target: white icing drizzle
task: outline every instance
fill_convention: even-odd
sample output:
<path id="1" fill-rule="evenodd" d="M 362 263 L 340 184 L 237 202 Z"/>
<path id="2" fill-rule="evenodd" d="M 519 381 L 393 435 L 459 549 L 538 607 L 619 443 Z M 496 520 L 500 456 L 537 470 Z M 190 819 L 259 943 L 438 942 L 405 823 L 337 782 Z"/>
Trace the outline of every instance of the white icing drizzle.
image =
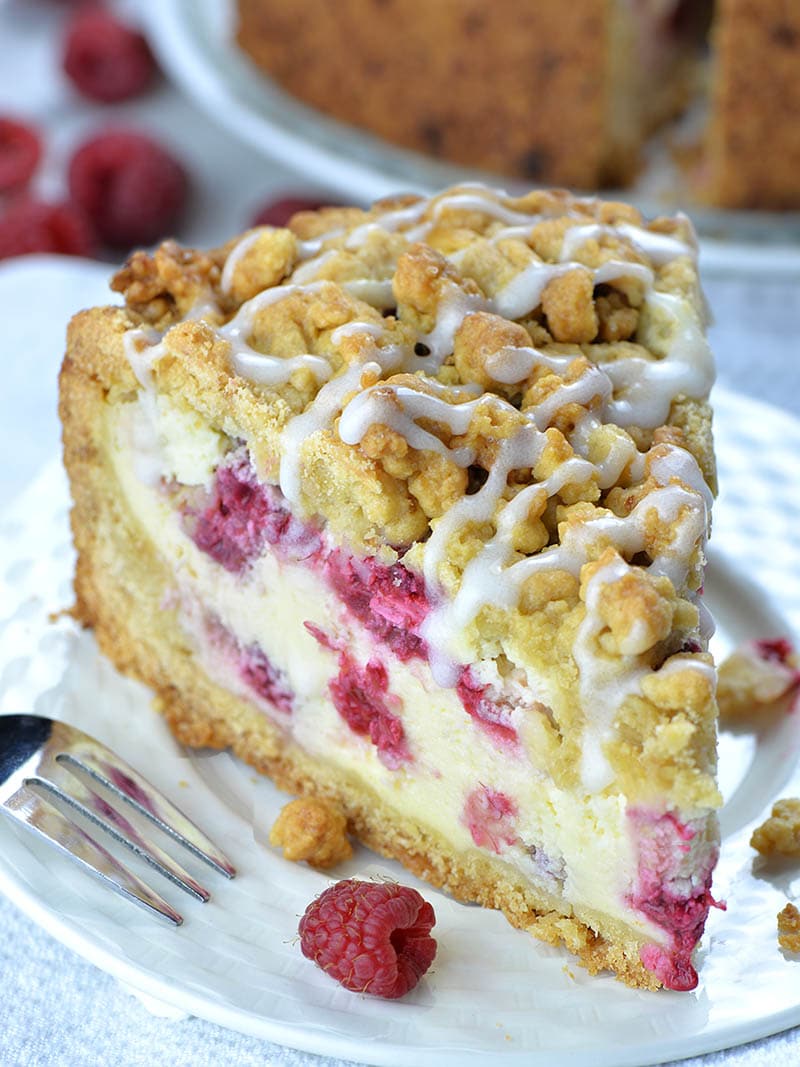
<path id="1" fill-rule="evenodd" d="M 302 262 L 293 272 L 291 278 L 291 283 L 302 284 L 314 280 L 320 268 L 326 263 L 335 258 L 340 252 L 336 249 L 328 249 Z"/>
<path id="2" fill-rule="evenodd" d="M 258 353 L 247 346 L 241 349 L 233 349 L 231 353 L 232 365 L 237 374 L 255 384 L 272 386 L 286 383 L 296 371 L 302 368 L 310 370 L 319 381 L 326 381 L 331 377 L 332 369 L 328 360 L 322 357 L 306 354 L 285 359 Z"/>
<path id="3" fill-rule="evenodd" d="M 643 679 L 652 673 L 650 666 L 633 663 L 621 676 L 598 650 L 597 639 L 605 625 L 598 610 L 599 597 L 605 587 L 623 579 L 632 568 L 620 557 L 597 571 L 587 583 L 585 597 L 586 614 L 578 629 L 573 649 L 573 655 L 579 670 L 579 684 L 582 704 L 587 715 L 581 748 L 581 780 L 587 792 L 599 792 L 613 781 L 614 774 L 604 751 L 604 745 L 612 738 L 614 721 L 625 700 L 640 693 Z M 679 653 L 670 657 L 659 671 L 661 677 L 688 670 L 705 678 L 713 691 L 716 685 L 716 673 L 712 665 L 695 657 Z"/>
<path id="4" fill-rule="evenodd" d="M 426 418 L 448 426 L 452 434 L 459 435 L 467 431 L 477 405 L 481 403 L 481 398 L 461 404 L 451 404 L 441 398 L 408 387 L 381 383 L 363 391 L 351 400 L 342 413 L 338 429 L 340 438 L 347 444 L 358 445 L 371 426 L 378 424 L 386 426 L 405 437 L 412 448 L 433 451 L 447 455 L 457 466 L 465 468 L 475 460 L 475 450 L 471 447 L 449 448 L 433 433 L 420 427 L 416 420 Z"/>
<path id="5" fill-rule="evenodd" d="M 297 504 L 301 501 L 301 448 L 304 441 L 315 433 L 328 427 L 340 410 L 345 396 L 359 387 L 364 365 L 354 363 L 346 371 L 324 385 L 306 411 L 290 420 L 282 432 L 282 448 L 279 483 L 284 496 L 292 503 Z"/>
<path id="6" fill-rule="evenodd" d="M 262 226 L 254 229 L 241 238 L 227 256 L 220 280 L 220 289 L 225 294 L 229 294 L 233 281 L 234 273 L 240 262 L 264 233 L 270 228 Z"/>
<path id="7" fill-rule="evenodd" d="M 573 262 L 564 262 L 552 264 L 536 260 L 524 268 L 496 293 L 489 303 L 492 310 L 508 319 L 520 319 L 534 311 L 540 305 L 544 290 L 552 280 L 576 269 L 587 270 L 586 266 Z M 593 271 L 595 285 L 612 281 L 624 277 L 636 277 L 649 286 L 653 281 L 653 271 L 641 264 L 614 260 L 604 263 Z"/>
<path id="8" fill-rule="evenodd" d="M 154 362 L 162 353 L 162 334 L 150 327 L 128 329 L 123 336 L 123 350 L 130 366 L 139 384 L 151 392 L 153 385 L 152 366 Z"/>
<path id="9" fill-rule="evenodd" d="M 455 334 L 468 314 L 485 309 L 487 305 L 486 299 L 477 294 L 468 293 L 453 283 L 441 293 L 435 325 L 429 333 L 421 336 L 420 340 L 430 349 L 430 355 L 426 359 L 425 368 L 431 373 L 436 373 L 448 355 L 453 352 Z"/>
<path id="10" fill-rule="evenodd" d="M 348 393 L 359 390 L 362 376 L 366 372 L 381 376 L 398 368 L 403 358 L 403 351 L 398 346 L 388 346 L 381 348 L 375 346 L 370 353 L 370 358 L 361 363 L 352 364 L 335 378 L 327 382 L 320 390 L 314 400 L 303 413 L 289 420 L 281 434 L 281 453 L 279 483 L 284 496 L 294 505 L 301 504 L 301 452 L 303 443 L 313 434 L 329 428 L 342 410 L 344 399 Z"/>
<path id="11" fill-rule="evenodd" d="M 322 357 L 310 354 L 302 354 L 286 359 L 257 351 L 248 343 L 253 329 L 255 316 L 263 309 L 297 292 L 315 293 L 321 289 L 323 283 L 315 282 L 304 286 L 288 285 L 266 290 L 242 304 L 234 318 L 218 330 L 218 335 L 229 343 L 231 364 L 236 373 L 254 383 L 274 386 L 288 382 L 297 369 L 305 368 L 312 372 L 318 381 L 326 381 L 330 378 L 332 371 L 329 361 Z"/>
<path id="12" fill-rule="evenodd" d="M 516 210 L 481 185 L 464 185 L 454 191 L 386 212 L 345 233 L 341 226 L 297 246 L 300 264 L 288 283 L 253 296 L 218 333 L 229 342 L 234 370 L 252 381 L 272 385 L 287 381 L 297 368 L 308 368 L 323 384 L 312 403 L 283 428 L 279 485 L 290 503 L 301 505 L 301 455 L 306 439 L 335 425 L 343 443 L 356 446 L 374 424 L 402 434 L 413 448 L 445 455 L 462 468 L 475 462 L 474 448 L 448 444 L 436 429 L 445 426 L 451 438 L 464 435 L 481 404 L 510 405 L 490 393 L 452 405 L 444 395 L 445 386 L 428 376 L 420 389 L 381 380 L 396 371 L 435 375 L 453 351 L 456 335 L 467 314 L 487 310 L 514 321 L 535 312 L 550 281 L 576 269 L 591 270 L 594 286 L 633 277 L 644 289 L 638 337 L 647 336 L 652 358 L 627 357 L 571 371 L 579 355 L 545 353 L 531 346 L 501 349 L 486 360 L 486 370 L 499 382 L 510 386 L 525 382 L 537 369 L 557 374 L 564 382 L 526 413 L 518 431 L 498 443 L 496 458 L 481 489 L 455 503 L 435 524 L 423 554 L 423 572 L 432 607 L 423 625 L 433 672 L 440 684 L 455 685 L 464 630 L 486 604 L 514 609 L 526 580 L 540 570 L 562 569 L 579 578 L 583 564 L 611 544 L 621 555 L 594 575 L 585 588 L 585 613 L 574 648 L 586 725 L 581 770 L 586 790 L 602 790 L 613 776 L 603 751 L 622 701 L 638 690 L 647 672 L 634 655 L 621 672 L 618 659 L 597 656 L 597 638 L 604 626 L 597 607 L 602 588 L 623 578 L 633 566 L 625 561 L 652 547 L 651 526 L 656 520 L 664 533 L 648 572 L 670 578 L 679 594 L 693 598 L 701 615 L 701 633 L 707 632 L 707 611 L 686 585 L 705 538 L 711 495 L 692 455 L 674 445 L 657 445 L 645 457 L 621 427 L 655 428 L 665 422 L 675 397 L 706 398 L 714 372 L 699 318 L 685 299 L 658 290 L 655 270 L 681 256 L 695 257 L 695 244 L 625 222 L 613 226 L 585 220 L 592 201 L 556 204 L 543 215 Z M 548 215 L 571 215 L 578 220 L 564 235 L 558 262 L 532 261 L 492 296 L 468 292 L 455 282 L 445 281 L 432 328 L 417 340 L 429 348 L 427 356 L 395 345 L 379 346 L 387 328 L 374 322 L 352 321 L 332 331 L 331 344 L 358 333 L 371 340 L 364 362 L 352 364 L 335 377 L 326 357 L 304 353 L 285 360 L 255 351 L 249 342 L 258 311 L 296 292 L 317 293 L 325 283 L 318 279 L 319 270 L 343 249 L 349 252 L 362 248 L 377 232 L 401 233 L 407 243 L 424 239 L 447 210 L 476 211 L 493 221 L 486 239 L 526 238 L 535 225 Z M 560 542 L 527 557 L 514 548 L 516 528 L 566 486 L 594 483 L 604 490 L 620 482 L 638 486 L 649 473 L 656 485 L 626 516 L 599 507 L 584 520 L 564 525 Z M 586 410 L 568 436 L 575 454 L 545 478 L 522 489 L 507 503 L 509 473 L 534 469 L 547 443 L 546 430 L 566 403 Z M 441 595 L 440 577 L 453 538 L 468 524 L 494 523 L 495 530 L 465 567 L 457 592 L 448 599 Z M 587 241 L 615 234 L 646 256 L 652 266 L 612 259 L 593 269 L 573 260 Z M 143 328 L 125 334 L 125 351 L 138 380 L 149 389 L 162 337 Z M 391 279 L 355 278 L 338 283 L 348 293 L 383 311 L 395 305 Z M 236 267 L 264 229 L 249 232 L 230 252 L 220 281 L 223 292 L 229 292 Z M 711 670 L 695 657 L 674 656 L 662 670 Z M 595 435 L 603 430 L 602 459 L 596 459 Z M 365 371 L 376 384 L 360 389 Z M 326 243 L 342 237 L 338 249 Z"/>
<path id="13" fill-rule="evenodd" d="M 345 232 L 340 226 L 324 233 L 317 238 L 306 240 L 297 239 L 297 252 L 299 260 L 306 260 L 315 255 L 319 252 L 326 241 L 334 239 Z"/>
<path id="14" fill-rule="evenodd" d="M 353 296 L 381 310 L 393 307 L 395 303 L 392 279 L 375 280 L 369 279 L 354 279 L 340 283 L 342 288 Z"/>
<path id="15" fill-rule="evenodd" d="M 353 320 L 338 327 L 331 333 L 331 340 L 334 345 L 338 346 L 343 338 L 359 334 L 364 334 L 377 340 L 384 335 L 385 330 L 382 325 L 357 320 Z"/>
<path id="16" fill-rule="evenodd" d="M 604 626 L 598 607 L 599 595 L 606 586 L 623 578 L 630 569 L 623 559 L 617 559 L 596 572 L 587 584 L 585 599 L 586 614 L 579 627 L 573 647 L 573 654 L 579 673 L 579 691 L 586 718 L 581 747 L 581 779 L 585 789 L 591 793 L 601 791 L 613 781 L 613 772 L 602 747 L 610 739 L 615 715 L 627 697 L 639 691 L 643 675 L 650 672 L 648 668 L 635 667 L 624 674 L 621 680 L 616 672 L 610 671 L 608 661 L 598 650 L 597 639 Z"/>
<path id="17" fill-rule="evenodd" d="M 510 226 L 523 226 L 527 230 L 545 217 L 542 213 L 527 213 L 508 208 L 499 201 L 481 194 L 487 191 L 484 187 L 476 184 L 472 187 L 475 192 L 456 193 L 440 197 L 433 206 L 432 214 L 437 220 L 448 209 L 458 209 L 466 211 L 474 211 Z"/>
<path id="18" fill-rule="evenodd" d="M 526 380 L 534 369 L 543 367 L 558 374 L 564 374 L 577 357 L 571 356 L 550 355 L 532 347 L 520 346 L 522 347 L 504 347 L 491 354 L 486 361 L 486 369 L 493 379 L 503 384 L 517 384 Z"/>
<path id="19" fill-rule="evenodd" d="M 378 232 L 395 232 L 410 223 L 417 222 L 429 207 L 429 200 L 421 199 L 411 205 L 385 213 L 377 219 L 371 220 L 353 229 L 345 241 L 345 248 L 354 249 L 361 247 L 372 234 Z"/>
<path id="20" fill-rule="evenodd" d="M 696 247 L 668 234 L 657 233 L 629 223 L 622 222 L 613 226 L 594 222 L 570 227 L 565 233 L 559 259 L 563 261 L 572 259 L 578 249 L 588 241 L 606 236 L 625 238 L 635 249 L 645 255 L 656 266 L 662 266 L 681 256 L 696 258 Z"/>
<path id="21" fill-rule="evenodd" d="M 567 404 L 574 403 L 586 407 L 590 406 L 596 399 L 605 400 L 611 392 L 611 386 L 606 374 L 592 364 L 580 377 L 571 382 L 565 383 L 530 410 L 529 414 L 540 429 L 544 429 L 551 424 L 557 412 Z"/>
<path id="22" fill-rule="evenodd" d="M 620 426 L 658 427 L 666 421 L 673 399 L 681 394 L 694 399 L 705 399 L 714 380 L 713 357 L 696 315 L 676 295 L 653 291 L 648 295 L 648 304 L 663 312 L 673 325 L 665 354 L 659 359 L 632 357 L 602 364 L 614 387 L 615 395 L 607 404 L 606 418 Z"/>

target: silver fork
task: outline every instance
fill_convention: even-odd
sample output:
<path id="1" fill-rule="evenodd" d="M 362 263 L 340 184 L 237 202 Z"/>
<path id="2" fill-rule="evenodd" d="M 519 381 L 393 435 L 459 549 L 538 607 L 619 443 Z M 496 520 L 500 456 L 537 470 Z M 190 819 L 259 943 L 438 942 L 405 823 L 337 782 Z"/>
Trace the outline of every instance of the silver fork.
<path id="1" fill-rule="evenodd" d="M 227 857 L 185 815 L 142 776 L 107 747 L 81 731 L 60 721 L 29 714 L 0 715 L 0 809 L 71 857 L 120 894 L 178 926 L 184 919 L 175 909 L 120 862 L 56 804 L 74 809 L 196 899 L 207 902 L 209 891 L 153 841 L 147 840 L 128 818 L 97 791 L 98 784 L 223 875 L 231 879 L 237 873 Z"/>

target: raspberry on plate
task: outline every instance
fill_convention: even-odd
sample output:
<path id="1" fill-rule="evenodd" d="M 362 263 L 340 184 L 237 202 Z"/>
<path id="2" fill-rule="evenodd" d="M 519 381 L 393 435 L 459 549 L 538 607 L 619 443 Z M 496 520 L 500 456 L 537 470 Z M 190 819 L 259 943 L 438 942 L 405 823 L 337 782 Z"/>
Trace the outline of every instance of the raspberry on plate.
<path id="1" fill-rule="evenodd" d="M 128 129 L 111 129 L 93 137 L 78 148 L 69 164 L 69 187 L 73 198 L 91 217 L 99 235 L 110 245 L 124 248 L 139 244 L 150 244 L 164 236 L 176 220 L 185 200 L 188 184 L 184 169 L 164 148 L 143 134 Z"/>
<path id="2" fill-rule="evenodd" d="M 430 966 L 436 954 L 437 942 L 429 934 L 435 922 L 434 910 L 415 889 L 394 884 L 343 880 L 324 891 L 306 910 L 299 924 L 301 952 L 347 989 L 390 999 L 400 998 L 414 988 Z"/>
<path id="3" fill-rule="evenodd" d="M 76 88 L 87 98 L 105 103 L 115 103 L 139 94 L 149 85 L 155 71 L 155 62 L 146 40 L 142 35 L 122 23 L 110 13 L 100 8 L 91 7 L 78 9 L 69 24 L 64 44 L 63 69 Z"/>
<path id="4" fill-rule="evenodd" d="M 0 194 L 19 190 L 28 184 L 38 165 L 41 155 L 41 141 L 36 131 L 29 125 L 7 117 L 0 117 Z"/>
<path id="5" fill-rule="evenodd" d="M 95 244 L 91 226 L 81 210 L 70 204 L 51 204 L 28 198 L 22 198 L 11 202 L 0 216 L 0 260 L 30 253 L 56 253 L 88 257 L 95 253 Z"/>

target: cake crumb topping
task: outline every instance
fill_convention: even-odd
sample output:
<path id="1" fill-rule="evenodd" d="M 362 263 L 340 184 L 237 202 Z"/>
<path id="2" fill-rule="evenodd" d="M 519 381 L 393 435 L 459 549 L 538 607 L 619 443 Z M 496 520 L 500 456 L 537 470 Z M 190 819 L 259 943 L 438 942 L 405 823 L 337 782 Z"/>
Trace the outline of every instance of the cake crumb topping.
<path id="1" fill-rule="evenodd" d="M 465 663 L 504 657 L 525 670 L 561 654 L 564 692 L 573 690 L 578 672 L 580 697 L 550 709 L 563 739 L 552 769 L 557 780 L 600 792 L 613 781 L 642 799 L 671 784 L 687 805 L 718 803 L 710 761 L 676 760 L 678 750 L 707 751 L 716 711 L 704 651 L 711 624 L 700 593 L 714 477 L 707 397 L 713 377 L 691 225 L 683 215 L 649 222 L 629 206 L 541 190 L 519 197 L 466 183 L 429 198 L 403 197 L 379 202 L 367 211 L 331 208 L 298 214 L 286 228 L 260 227 L 206 256 L 165 246 L 149 258 L 139 253 L 117 277 L 135 324 L 128 349 L 138 380 L 198 404 L 215 429 L 248 446 L 259 479 L 278 486 L 291 510 L 361 557 L 379 554 L 422 578 L 431 609 L 420 630 L 437 683 L 455 687 Z M 646 776 L 633 770 L 642 759 L 651 766 Z"/>

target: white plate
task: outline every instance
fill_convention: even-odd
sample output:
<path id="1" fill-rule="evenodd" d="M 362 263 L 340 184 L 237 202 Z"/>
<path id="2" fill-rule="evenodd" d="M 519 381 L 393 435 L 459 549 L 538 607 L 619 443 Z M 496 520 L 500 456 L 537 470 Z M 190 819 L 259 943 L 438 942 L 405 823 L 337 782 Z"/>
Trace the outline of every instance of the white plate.
<path id="1" fill-rule="evenodd" d="M 0 713 L 28 710 L 61 717 L 95 734 L 141 768 L 222 843 L 241 871 L 234 883 L 211 883 L 215 898 L 205 906 L 162 889 L 187 917 L 182 928 L 169 931 L 131 905 L 118 899 L 7 820 L 0 820 L 0 889 L 35 921 L 81 955 L 148 996 L 227 1027 L 306 1050 L 381 1064 L 450 1065 L 475 1064 L 647 1064 L 745 1042 L 800 1022 L 800 963 L 784 958 L 776 942 L 775 914 L 800 888 L 798 869 L 769 874 L 754 868 L 748 834 L 776 796 L 799 790 L 800 715 L 782 715 L 760 732 L 722 735 L 721 776 L 727 802 L 722 818 L 724 842 L 715 891 L 728 901 L 728 912 L 712 912 L 701 952 L 700 985 L 692 994 L 632 992 L 606 975 L 590 978 L 566 955 L 512 929 L 498 913 L 458 904 L 431 888 L 422 889 L 437 911 L 440 948 L 433 970 L 410 996 L 399 1002 L 384 1002 L 344 992 L 301 956 L 295 940 L 297 917 L 328 880 L 307 868 L 285 862 L 263 842 L 284 797 L 228 755 L 181 752 L 151 708 L 145 688 L 121 678 L 97 653 L 93 639 L 64 617 L 51 621 L 48 613 L 70 602 L 71 553 L 64 477 L 55 462 L 0 521 Z M 715 544 L 706 595 L 721 624 L 715 645 L 720 654 L 744 637 L 800 632 L 800 423 L 779 411 L 721 392 L 715 400 L 724 492 L 715 515 Z M 396 865 L 380 863 L 363 850 L 338 875 L 387 873 L 406 882 L 417 883 Z"/>
<path id="2" fill-rule="evenodd" d="M 338 193 L 348 201 L 371 200 L 401 191 L 430 192 L 459 181 L 476 180 L 522 189 L 531 185 L 443 162 L 392 145 L 299 102 L 257 69 L 235 45 L 235 0 L 162 0 L 157 4 L 139 2 L 150 36 L 164 70 L 210 117 L 268 157 L 289 166 L 310 181 Z M 800 212 L 782 213 L 724 211 L 698 207 L 691 212 L 700 232 L 714 240 L 709 243 L 721 264 L 726 259 L 722 249 L 716 247 L 719 240 L 787 244 L 800 238 Z M 631 197 L 650 215 L 675 210 L 673 185 L 667 151 L 660 151 L 646 168 L 635 189 L 609 195 Z"/>

